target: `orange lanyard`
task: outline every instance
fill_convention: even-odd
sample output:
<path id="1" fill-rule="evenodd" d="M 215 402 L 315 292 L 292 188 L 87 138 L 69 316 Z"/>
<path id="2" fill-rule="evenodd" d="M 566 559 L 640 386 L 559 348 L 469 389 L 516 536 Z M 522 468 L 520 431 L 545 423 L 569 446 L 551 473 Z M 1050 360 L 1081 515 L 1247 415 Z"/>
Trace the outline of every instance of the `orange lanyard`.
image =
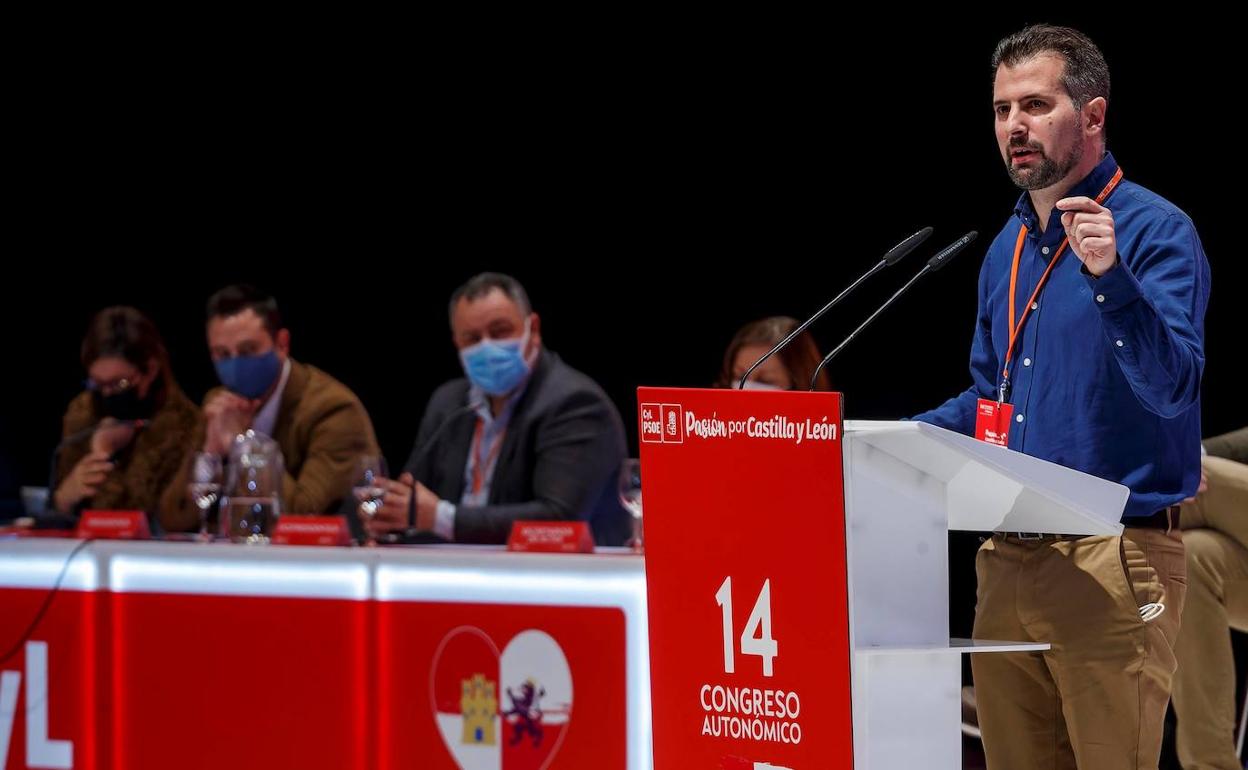
<path id="1" fill-rule="evenodd" d="M 1051 273 L 1068 246 L 1068 237 L 1064 237 L 1056 252 L 1032 293 L 1025 306 L 1021 316 L 1015 324 L 1017 279 L 1022 252 L 1028 230 L 1027 225 L 1021 225 L 1012 262 L 1009 291 L 1009 300 L 1010 338 L 1004 360 L 1001 384 L 999 388 L 999 402 L 1004 401 L 1009 387 L 1009 366 L 1015 344 L 1021 335 L 1021 331 Z M 1122 179 L 1123 173 L 1120 167 L 1109 182 L 1096 198 L 1097 205 L 1103 204 Z"/>
<path id="2" fill-rule="evenodd" d="M 506 431 L 505 427 L 495 440 L 486 458 L 481 457 L 481 445 L 484 429 L 484 419 L 478 418 L 475 429 L 472 452 L 473 461 L 472 484 L 472 494 L 479 494 L 484 484 L 486 469 L 493 466 L 496 461 L 501 448 Z"/>

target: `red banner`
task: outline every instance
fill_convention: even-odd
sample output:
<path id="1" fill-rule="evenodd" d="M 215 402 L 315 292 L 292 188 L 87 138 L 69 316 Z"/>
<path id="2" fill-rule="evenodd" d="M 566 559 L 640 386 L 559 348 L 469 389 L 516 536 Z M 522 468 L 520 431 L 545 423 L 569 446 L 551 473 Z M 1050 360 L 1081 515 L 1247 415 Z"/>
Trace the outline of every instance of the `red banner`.
<path id="1" fill-rule="evenodd" d="M 655 767 L 740 768 L 851 768 L 853 764 L 842 457 L 841 399 L 839 394 L 641 388 L 638 395 L 645 522 L 654 755 Z"/>
<path id="2" fill-rule="evenodd" d="M 149 768 L 498 768 L 506 770 L 626 767 L 625 612 L 610 608 L 64 591 L 57 594 L 31 640 L 0 665 L 0 758 L 0 768 L 144 769 Z M 46 589 L 0 589 L 0 646 L 11 649 L 48 594 Z"/>
<path id="3" fill-rule="evenodd" d="M 377 743 L 382 749 L 381 768 L 456 767 L 454 763 L 413 764 L 413 758 L 432 756 L 429 746 L 438 746 L 442 757 L 453 757 L 465 768 L 502 768 L 506 770 L 539 770 L 543 768 L 625 768 L 625 715 L 624 612 L 609 608 L 565 608 L 411 603 L 378 604 L 382 659 L 390 662 L 387 672 L 380 676 L 379 714 L 388 715 Z"/>

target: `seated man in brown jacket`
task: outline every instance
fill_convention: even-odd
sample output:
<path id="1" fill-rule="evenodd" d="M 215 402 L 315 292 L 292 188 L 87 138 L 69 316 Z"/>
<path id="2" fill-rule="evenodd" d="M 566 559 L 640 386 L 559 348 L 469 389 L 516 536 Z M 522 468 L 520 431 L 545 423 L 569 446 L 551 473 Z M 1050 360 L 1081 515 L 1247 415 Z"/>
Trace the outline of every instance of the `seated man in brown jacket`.
<path id="1" fill-rule="evenodd" d="M 225 458 L 235 436 L 249 429 L 271 436 L 280 445 L 286 471 L 281 494 L 282 512 L 301 514 L 335 513 L 350 492 L 360 457 L 380 454 L 370 418 L 359 400 L 351 390 L 327 374 L 290 356 L 291 335 L 282 323 L 275 298 L 250 286 L 235 284 L 212 295 L 207 305 L 207 338 L 211 356 L 223 386 L 208 393 L 203 406 L 204 419 L 196 433 L 194 445 L 201 451 Z M 168 531 L 188 531 L 199 527 L 198 513 L 186 490 L 194 457 L 184 463 L 179 476 L 161 498 L 160 522 Z"/>

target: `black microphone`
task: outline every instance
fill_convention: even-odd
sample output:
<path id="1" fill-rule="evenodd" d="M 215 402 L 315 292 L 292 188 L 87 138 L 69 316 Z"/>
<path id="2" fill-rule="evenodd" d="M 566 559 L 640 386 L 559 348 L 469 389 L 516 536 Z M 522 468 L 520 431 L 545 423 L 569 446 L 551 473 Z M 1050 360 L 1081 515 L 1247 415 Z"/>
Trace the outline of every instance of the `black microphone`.
<path id="1" fill-rule="evenodd" d="M 410 472 L 424 457 L 432 448 L 439 436 L 445 431 L 448 426 L 465 413 L 477 411 L 484 406 L 484 402 L 477 401 L 466 404 L 454 410 L 443 419 L 422 445 L 413 451 L 404 467 L 404 472 Z"/>
<path id="2" fill-rule="evenodd" d="M 737 389 L 744 389 L 744 385 L 750 374 L 773 355 L 784 348 L 842 299 L 873 275 L 885 267 L 895 264 L 928 238 L 933 233 L 933 228 L 925 227 L 896 245 L 875 265 L 806 321 L 797 327 L 763 356 L 750 366 L 740 379 Z"/>
<path id="3" fill-rule="evenodd" d="M 446 416 L 425 441 L 413 451 L 404 467 L 405 472 L 411 472 L 432 448 L 442 433 L 454 422 L 465 413 L 474 412 L 484 406 L 484 402 L 471 402 L 454 410 Z M 432 539 L 420 534 L 415 525 L 416 517 L 416 494 L 413 488 L 408 507 L 408 528 L 402 533 L 391 533 L 387 542 L 401 542 L 410 544 L 417 542 L 442 542 L 441 538 Z"/>
<path id="4" fill-rule="evenodd" d="M 814 372 L 810 382 L 810 390 L 814 392 L 819 374 L 833 358 L 882 312 L 921 278 L 928 273 L 938 270 L 946 264 L 958 253 L 977 238 L 977 231 L 971 231 L 929 259 L 925 266 L 912 278 L 896 292 L 878 309 L 822 360 Z"/>

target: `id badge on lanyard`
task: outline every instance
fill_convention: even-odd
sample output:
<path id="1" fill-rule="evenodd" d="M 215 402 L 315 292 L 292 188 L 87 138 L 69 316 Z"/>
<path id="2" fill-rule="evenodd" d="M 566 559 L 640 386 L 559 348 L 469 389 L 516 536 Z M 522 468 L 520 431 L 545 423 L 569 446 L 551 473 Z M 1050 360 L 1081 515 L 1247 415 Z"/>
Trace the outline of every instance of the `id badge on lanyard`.
<path id="1" fill-rule="evenodd" d="M 978 440 L 1001 446 L 1007 446 L 1010 426 L 1014 408 L 1012 404 L 980 398 L 977 405 L 975 436 Z"/>

